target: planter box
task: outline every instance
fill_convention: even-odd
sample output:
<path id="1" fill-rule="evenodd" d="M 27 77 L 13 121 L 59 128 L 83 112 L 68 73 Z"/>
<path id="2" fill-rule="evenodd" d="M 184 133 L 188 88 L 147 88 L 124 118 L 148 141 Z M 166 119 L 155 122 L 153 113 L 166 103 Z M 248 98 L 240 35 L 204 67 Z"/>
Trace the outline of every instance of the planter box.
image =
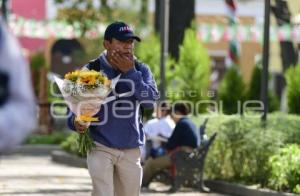
<path id="1" fill-rule="evenodd" d="M 208 180 L 206 182 L 205 180 L 205 185 L 211 189 L 212 191 L 226 194 L 240 196 L 297 196 L 296 194 L 288 193 L 282 193 L 274 191 L 267 189 L 258 189 L 249 187 L 242 185 L 230 183 L 222 181 L 218 181 Z"/>
<path id="2" fill-rule="evenodd" d="M 60 150 L 56 150 L 51 153 L 51 155 L 52 161 L 57 163 L 64 164 L 75 167 L 86 168 L 87 168 L 86 159 L 87 158 L 83 158 L 76 155 L 70 154 L 64 151 Z"/>

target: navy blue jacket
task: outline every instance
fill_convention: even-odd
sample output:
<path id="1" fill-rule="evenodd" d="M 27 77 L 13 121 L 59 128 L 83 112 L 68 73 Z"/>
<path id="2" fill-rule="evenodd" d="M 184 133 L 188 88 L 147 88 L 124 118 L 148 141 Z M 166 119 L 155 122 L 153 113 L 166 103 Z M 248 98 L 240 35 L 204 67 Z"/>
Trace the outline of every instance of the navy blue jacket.
<path id="1" fill-rule="evenodd" d="M 172 134 L 165 146 L 167 150 L 173 150 L 178 147 L 186 146 L 187 147 L 196 148 L 197 146 L 197 138 L 196 134 L 197 128 L 195 124 L 189 119 L 185 117 L 183 117 L 178 121 Z"/>
<path id="2" fill-rule="evenodd" d="M 135 65 L 135 67 L 124 74 L 112 68 L 107 61 L 104 53 L 99 57 L 100 63 L 100 70 L 106 74 L 109 79 L 112 79 L 121 74 L 119 82 L 117 83 L 115 92 L 118 94 L 125 93 L 131 91 L 132 93 L 130 96 L 122 97 L 102 105 L 100 110 L 96 116 L 100 119 L 101 125 L 90 125 L 90 133 L 93 140 L 111 148 L 117 148 L 126 149 L 135 148 L 143 145 L 145 136 L 144 135 L 143 126 L 140 114 L 140 105 L 144 108 L 153 107 L 153 103 L 159 98 L 157 87 L 150 70 L 146 64 L 138 62 Z M 74 130 L 74 113 L 68 120 L 69 127 Z M 88 63 L 85 68 L 90 68 Z M 128 83 L 127 79 L 133 82 L 132 83 Z M 112 92 L 109 96 L 113 96 Z M 125 117 L 126 114 L 129 117 Z"/>

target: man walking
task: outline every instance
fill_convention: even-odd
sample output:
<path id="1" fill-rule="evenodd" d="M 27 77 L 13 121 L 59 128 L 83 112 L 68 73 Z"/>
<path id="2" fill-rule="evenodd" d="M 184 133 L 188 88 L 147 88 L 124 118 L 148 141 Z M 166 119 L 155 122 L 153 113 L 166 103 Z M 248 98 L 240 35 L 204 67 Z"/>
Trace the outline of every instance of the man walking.
<path id="1" fill-rule="evenodd" d="M 142 179 L 142 168 L 140 163 L 141 147 L 144 142 L 144 135 L 140 112 L 144 107 L 153 107 L 154 103 L 159 97 L 156 85 L 150 70 L 147 65 L 138 61 L 134 56 L 134 41 L 140 41 L 140 38 L 134 34 L 131 28 L 123 22 L 114 22 L 108 26 L 105 32 L 103 45 L 106 50 L 96 59 L 85 66 L 85 69 L 100 71 L 104 72 L 110 80 L 121 74 L 120 79 L 113 93 L 117 98 L 119 93 L 128 93 L 129 96 L 118 98 L 114 101 L 102 105 L 100 111 L 96 116 L 102 121 L 101 125 L 89 125 L 76 122 L 73 114 L 68 120 L 69 128 L 81 133 L 88 127 L 96 146 L 87 156 L 87 163 L 89 172 L 92 179 L 93 187 L 92 196 L 138 196 L 140 192 L 140 188 Z"/>

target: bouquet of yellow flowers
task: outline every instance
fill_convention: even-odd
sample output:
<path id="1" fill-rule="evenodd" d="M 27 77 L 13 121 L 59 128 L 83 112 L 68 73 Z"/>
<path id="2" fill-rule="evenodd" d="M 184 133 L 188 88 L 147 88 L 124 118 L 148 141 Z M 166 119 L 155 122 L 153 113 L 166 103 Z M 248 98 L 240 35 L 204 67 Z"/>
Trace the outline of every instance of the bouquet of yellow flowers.
<path id="1" fill-rule="evenodd" d="M 99 112 L 101 106 L 105 101 L 107 97 L 112 90 L 115 86 L 120 76 L 120 75 L 110 81 L 102 72 L 98 72 L 93 70 L 75 70 L 77 71 L 70 72 L 65 75 L 64 80 L 54 76 L 54 79 L 58 86 L 66 102 L 70 109 L 76 116 L 76 121 L 84 122 L 89 123 L 94 122 L 100 120 L 92 116 Z M 80 133 L 78 138 L 79 152 L 84 155 L 92 149 L 95 145 L 91 137 L 90 136 L 88 128 L 84 133 Z"/>

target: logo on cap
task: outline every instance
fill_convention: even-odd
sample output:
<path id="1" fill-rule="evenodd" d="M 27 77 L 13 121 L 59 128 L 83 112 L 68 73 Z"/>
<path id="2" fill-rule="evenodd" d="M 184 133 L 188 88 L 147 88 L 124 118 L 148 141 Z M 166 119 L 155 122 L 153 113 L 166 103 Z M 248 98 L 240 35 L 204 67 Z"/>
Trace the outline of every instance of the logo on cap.
<path id="1" fill-rule="evenodd" d="M 121 32 L 131 32 L 132 31 L 129 26 L 122 26 L 124 27 L 120 27 L 119 30 Z"/>

